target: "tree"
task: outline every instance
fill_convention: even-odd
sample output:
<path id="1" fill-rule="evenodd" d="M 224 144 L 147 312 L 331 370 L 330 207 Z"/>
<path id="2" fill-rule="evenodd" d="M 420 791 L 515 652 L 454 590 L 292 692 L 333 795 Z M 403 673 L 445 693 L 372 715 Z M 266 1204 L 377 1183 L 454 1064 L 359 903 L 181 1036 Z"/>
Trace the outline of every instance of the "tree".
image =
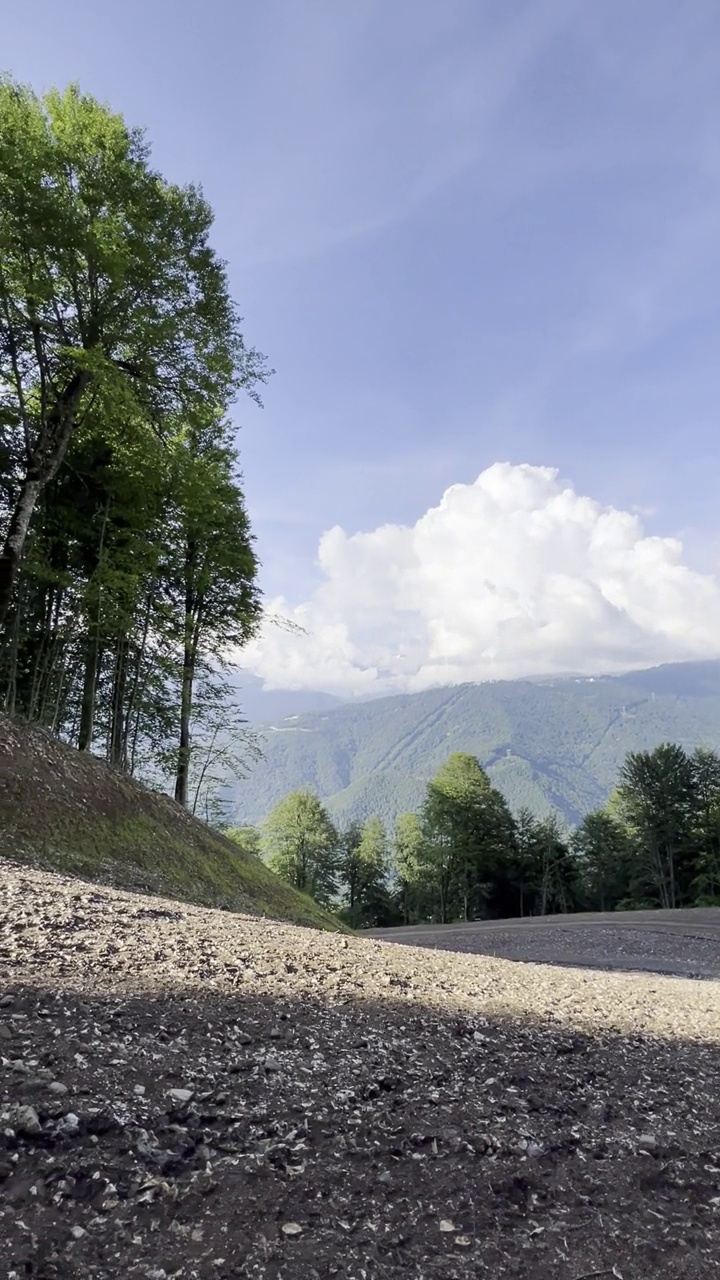
<path id="1" fill-rule="evenodd" d="M 223 829 L 223 835 L 235 844 L 248 856 L 260 858 L 261 853 L 261 835 L 257 828 L 251 826 L 239 827 L 231 826 Z"/>
<path id="2" fill-rule="evenodd" d="M 74 433 L 100 401 L 116 411 L 148 415 L 160 432 L 179 415 L 191 416 L 204 404 L 226 405 L 240 386 L 250 390 L 267 375 L 262 357 L 245 346 L 227 286 L 225 268 L 207 242 L 213 215 L 197 188 L 171 185 L 150 167 L 148 149 L 141 133 L 75 86 L 40 97 L 7 78 L 0 80 L 0 454 L 5 458 L 6 525 L 0 551 L 0 629 L 7 619 L 34 509 L 44 489 L 59 472 Z"/>
<path id="3" fill-rule="evenodd" d="M 631 866 L 632 850 L 628 834 L 620 821 L 608 811 L 600 809 L 589 812 L 571 837 L 571 850 L 576 861 L 585 906 L 591 910 L 607 911 L 615 909 L 618 904 L 629 897 L 631 890 Z"/>
<path id="4" fill-rule="evenodd" d="M 362 872 L 362 864 L 359 852 L 363 834 L 362 824 L 354 820 L 338 835 L 338 874 L 344 890 L 343 895 L 349 919 L 355 919 L 361 892 Z"/>
<path id="5" fill-rule="evenodd" d="M 341 874 L 345 882 L 345 898 L 348 922 L 355 928 L 383 924 L 390 913 L 389 897 L 387 887 L 389 864 L 386 832 L 379 817 L 371 816 L 359 832 L 355 824 L 345 834 L 344 846 L 347 852 L 341 862 Z"/>
<path id="6" fill-rule="evenodd" d="M 180 715 L 174 798 L 187 808 L 190 770 L 193 696 L 199 661 L 212 653 L 217 663 L 219 656 L 245 643 L 255 633 L 261 617 L 260 598 L 256 584 L 257 564 L 243 498 L 231 475 L 232 458 L 223 444 L 223 425 L 211 422 L 189 432 L 178 451 L 175 480 L 176 506 L 168 521 L 175 524 L 176 568 L 170 571 L 182 656 L 180 679 Z"/>
<path id="7" fill-rule="evenodd" d="M 695 794 L 695 772 L 692 761 L 682 747 L 676 744 L 666 743 L 651 751 L 629 753 L 621 769 L 616 801 L 618 812 L 637 850 L 637 855 L 646 873 L 650 889 L 660 907 L 673 909 L 688 900 L 694 870 L 693 813 Z"/>
<path id="8" fill-rule="evenodd" d="M 431 869 L 437 890 L 441 922 L 447 920 L 451 911 L 460 911 L 464 919 L 475 918 L 484 912 L 490 892 L 490 881 L 500 861 L 508 855 L 513 843 L 513 821 L 503 797 L 492 785 L 476 758 L 466 753 L 453 753 L 428 786 L 422 821 L 426 864 Z"/>
<path id="9" fill-rule="evenodd" d="M 413 917 L 417 917 L 419 902 L 423 896 L 424 880 L 423 833 L 420 818 L 416 814 L 408 812 L 398 815 L 395 825 L 392 855 L 392 860 L 397 879 L 403 922 L 408 925 Z"/>
<path id="10" fill-rule="evenodd" d="M 318 798 L 310 792 L 298 790 L 291 793 L 274 808 L 262 828 L 261 848 L 270 868 L 284 880 L 312 897 L 322 905 L 330 905 L 336 892 L 338 835 L 328 814 Z"/>
<path id="11" fill-rule="evenodd" d="M 568 846 L 562 835 L 557 817 L 552 815 L 539 821 L 536 826 L 535 839 L 540 857 L 541 872 L 539 914 L 566 913 L 574 908 L 577 889 L 577 871 Z"/>
<path id="12" fill-rule="evenodd" d="M 720 895 L 720 757 L 717 752 L 698 746 L 691 758 L 694 786 L 694 797 L 692 821 L 693 840 L 695 856 L 695 875 L 692 885 L 693 897 L 704 903 L 715 903 Z"/>

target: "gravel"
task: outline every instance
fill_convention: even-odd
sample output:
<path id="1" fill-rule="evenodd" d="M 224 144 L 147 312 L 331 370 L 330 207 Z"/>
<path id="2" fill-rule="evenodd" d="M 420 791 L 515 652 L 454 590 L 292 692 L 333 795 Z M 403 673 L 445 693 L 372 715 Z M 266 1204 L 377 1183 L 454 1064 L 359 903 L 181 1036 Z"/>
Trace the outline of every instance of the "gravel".
<path id="1" fill-rule="evenodd" d="M 98 887 L 0 862 L 0 1102 L 0 1234 L 7 1280 L 23 1277 L 286 1278 L 476 1277 L 580 1280 L 586 1276 L 704 1278 L 720 1272 L 720 985 L 715 982 L 546 966 L 333 935 Z"/>

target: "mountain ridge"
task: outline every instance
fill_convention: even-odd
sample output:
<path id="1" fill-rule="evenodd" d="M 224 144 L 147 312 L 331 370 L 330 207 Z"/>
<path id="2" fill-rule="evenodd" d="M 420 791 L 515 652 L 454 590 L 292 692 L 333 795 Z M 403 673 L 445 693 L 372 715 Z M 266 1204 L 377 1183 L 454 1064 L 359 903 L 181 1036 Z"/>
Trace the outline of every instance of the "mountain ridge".
<path id="1" fill-rule="evenodd" d="M 428 781 L 450 752 L 460 750 L 476 755 L 515 810 L 524 805 L 540 816 L 555 811 L 567 825 L 575 825 L 588 810 L 606 802 L 626 751 L 651 748 L 668 739 L 692 749 L 698 745 L 720 748 L 720 660 L 671 664 L 620 675 L 543 677 L 441 687 L 418 693 L 393 695 L 295 714 L 273 724 L 256 727 L 263 741 L 264 758 L 234 790 L 236 819 L 247 823 L 258 823 L 287 792 L 305 786 L 316 792 L 339 823 L 377 813 L 390 825 L 398 812 L 419 807 Z"/>

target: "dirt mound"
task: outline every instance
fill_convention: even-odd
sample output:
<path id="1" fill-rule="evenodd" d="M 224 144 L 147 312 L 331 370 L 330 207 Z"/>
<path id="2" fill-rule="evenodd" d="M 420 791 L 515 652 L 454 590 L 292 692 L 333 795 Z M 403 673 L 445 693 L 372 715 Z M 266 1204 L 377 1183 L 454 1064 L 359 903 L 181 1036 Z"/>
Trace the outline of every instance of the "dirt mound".
<path id="1" fill-rule="evenodd" d="M 651 1280 L 705 1280 L 720 1267 L 720 984 L 558 969 L 349 938 L 90 886 L 65 878 L 0 865 L 4 896 L 0 906 L 0 1230 L 8 1276 L 44 1279 L 88 1276 L 202 1280 L 406 1277 Z"/>
<path id="2" fill-rule="evenodd" d="M 74 874 L 92 880 L 217 907 L 223 907 L 326 928 L 341 928 L 335 919 L 278 879 L 257 859 L 242 854 L 238 847 L 195 819 L 167 796 L 148 790 L 88 754 L 75 751 L 46 733 L 0 716 L 0 854 L 35 867 Z"/>

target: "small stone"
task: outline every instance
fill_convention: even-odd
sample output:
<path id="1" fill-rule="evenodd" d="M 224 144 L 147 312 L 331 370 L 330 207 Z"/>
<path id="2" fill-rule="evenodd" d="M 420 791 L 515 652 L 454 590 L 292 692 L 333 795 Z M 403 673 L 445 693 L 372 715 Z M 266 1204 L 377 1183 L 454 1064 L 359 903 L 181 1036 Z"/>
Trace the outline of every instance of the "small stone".
<path id="1" fill-rule="evenodd" d="M 32 1106 L 20 1106 L 15 1109 L 10 1118 L 10 1123 L 18 1133 L 32 1136 L 41 1132 L 42 1126 L 37 1112 Z"/>
<path id="2" fill-rule="evenodd" d="M 136 1084 L 133 1090 L 134 1094 L 139 1097 L 143 1097 L 146 1091 L 145 1086 Z"/>
<path id="3" fill-rule="evenodd" d="M 63 1136 L 71 1137 L 77 1135 L 80 1125 L 79 1117 L 75 1113 L 69 1112 L 60 1120 L 57 1126 L 57 1133 Z"/>
<path id="4" fill-rule="evenodd" d="M 529 1141 L 526 1150 L 527 1157 L 533 1159 L 539 1157 L 542 1153 L 543 1149 L 541 1145 L 533 1141 Z"/>
<path id="5" fill-rule="evenodd" d="M 456 1228 L 452 1220 L 444 1219 L 439 1222 L 439 1228 L 442 1233 L 450 1233 L 455 1232 Z"/>
<path id="6" fill-rule="evenodd" d="M 303 1231 L 303 1227 L 299 1224 L 295 1222 L 288 1222 L 283 1224 L 281 1229 L 284 1234 L 292 1237 L 300 1235 Z"/>
<path id="7" fill-rule="evenodd" d="M 14 1034 L 12 1028 L 3 1022 L 0 1026 L 0 1039 L 7 1041 L 13 1039 Z"/>
<path id="8" fill-rule="evenodd" d="M 68 1087 L 59 1081 L 53 1081 L 48 1086 L 48 1092 L 49 1092 L 58 1097 L 67 1095 L 68 1091 Z"/>
<path id="9" fill-rule="evenodd" d="M 252 1043 L 252 1037 L 244 1032 L 240 1032 L 235 1038 L 237 1043 L 240 1045 L 248 1045 Z"/>
<path id="10" fill-rule="evenodd" d="M 85 1229 L 78 1225 L 76 1225 L 71 1228 L 70 1234 L 74 1240 L 79 1240 L 83 1238 L 87 1233 Z"/>
<path id="11" fill-rule="evenodd" d="M 657 1149 L 657 1141 L 654 1135 L 649 1133 L 643 1133 L 638 1140 L 638 1147 L 640 1151 L 653 1152 Z"/>
<path id="12" fill-rule="evenodd" d="M 472 1239 L 466 1235 L 457 1235 L 454 1240 L 455 1247 L 463 1248 L 468 1248 L 472 1246 Z"/>
<path id="13" fill-rule="evenodd" d="M 189 1102 L 192 1098 L 194 1094 L 193 1090 L 185 1088 L 173 1088 L 168 1091 L 171 1098 L 176 1102 L 182 1104 Z"/>
<path id="14" fill-rule="evenodd" d="M 14 1003 L 14 997 L 10 993 L 0 998 L 0 1008 L 7 1008 L 11 1007 Z"/>
<path id="15" fill-rule="evenodd" d="M 271 1055 L 265 1058 L 264 1067 L 267 1072 L 277 1072 L 281 1070 L 281 1062 L 275 1057 Z"/>

